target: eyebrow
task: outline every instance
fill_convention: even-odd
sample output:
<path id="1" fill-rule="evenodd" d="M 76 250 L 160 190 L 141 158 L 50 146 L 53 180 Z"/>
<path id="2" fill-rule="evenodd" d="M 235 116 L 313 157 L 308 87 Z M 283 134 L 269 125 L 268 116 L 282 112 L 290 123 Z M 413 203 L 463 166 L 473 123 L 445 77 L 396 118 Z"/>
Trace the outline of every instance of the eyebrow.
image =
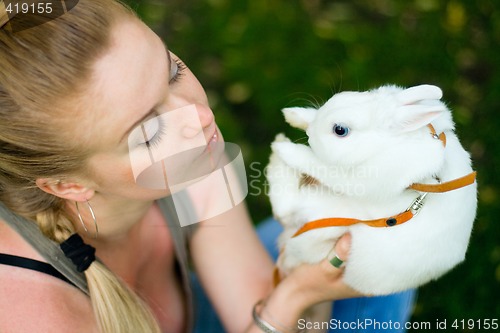
<path id="1" fill-rule="evenodd" d="M 121 138 L 119 142 L 123 142 L 124 138 L 136 127 L 138 126 L 152 116 L 156 111 L 159 104 L 157 103 L 145 114 L 139 119 L 135 122 L 126 130 L 124 134 Z M 164 41 L 162 40 L 166 52 L 167 54 L 169 67 L 169 72 L 170 74 L 170 69 L 172 65 L 172 59 L 169 51 Z"/>

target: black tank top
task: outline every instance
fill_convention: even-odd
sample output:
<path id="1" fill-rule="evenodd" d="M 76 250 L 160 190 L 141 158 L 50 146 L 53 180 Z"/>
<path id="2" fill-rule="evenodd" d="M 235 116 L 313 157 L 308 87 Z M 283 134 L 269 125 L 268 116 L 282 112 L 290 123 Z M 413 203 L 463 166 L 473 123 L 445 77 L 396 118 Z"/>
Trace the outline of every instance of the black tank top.
<path id="1" fill-rule="evenodd" d="M 32 259 L 13 255 L 0 253 L 0 264 L 28 269 L 47 274 L 60 279 L 74 286 L 74 284 L 58 271 L 54 267 L 47 263 Z"/>

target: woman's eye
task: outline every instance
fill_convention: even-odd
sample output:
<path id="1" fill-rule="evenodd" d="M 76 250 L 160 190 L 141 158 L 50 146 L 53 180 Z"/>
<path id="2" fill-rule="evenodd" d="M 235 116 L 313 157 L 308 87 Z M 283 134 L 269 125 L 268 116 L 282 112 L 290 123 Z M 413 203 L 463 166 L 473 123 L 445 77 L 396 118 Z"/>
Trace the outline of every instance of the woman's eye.
<path id="1" fill-rule="evenodd" d="M 144 144 L 148 145 L 151 141 L 154 141 L 158 134 L 160 129 L 160 125 L 157 117 L 156 117 L 147 121 L 141 125 L 141 138 L 138 143 L 140 144 Z"/>
<path id="2" fill-rule="evenodd" d="M 350 131 L 349 127 L 346 126 L 342 124 L 334 124 L 333 129 L 334 134 L 335 134 L 340 137 L 344 137 L 348 135 Z"/>
<path id="3" fill-rule="evenodd" d="M 170 74 L 170 81 L 172 81 L 176 76 L 178 72 L 178 66 L 176 62 L 177 61 L 171 61 Z"/>
<path id="4" fill-rule="evenodd" d="M 172 58 L 170 72 L 170 78 L 169 82 L 172 83 L 177 81 L 182 77 L 183 73 L 183 72 L 186 68 L 185 64 L 179 59 L 175 58 L 176 59 Z"/>

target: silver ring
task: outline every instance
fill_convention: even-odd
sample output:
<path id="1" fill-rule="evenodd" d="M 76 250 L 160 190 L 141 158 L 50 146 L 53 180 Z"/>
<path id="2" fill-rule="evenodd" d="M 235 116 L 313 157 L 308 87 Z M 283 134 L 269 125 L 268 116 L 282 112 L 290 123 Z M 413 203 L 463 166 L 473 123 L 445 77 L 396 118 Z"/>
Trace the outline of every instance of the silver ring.
<path id="1" fill-rule="evenodd" d="M 338 268 L 342 267 L 340 266 L 345 262 L 336 255 L 330 260 L 331 265 L 337 268 Z"/>

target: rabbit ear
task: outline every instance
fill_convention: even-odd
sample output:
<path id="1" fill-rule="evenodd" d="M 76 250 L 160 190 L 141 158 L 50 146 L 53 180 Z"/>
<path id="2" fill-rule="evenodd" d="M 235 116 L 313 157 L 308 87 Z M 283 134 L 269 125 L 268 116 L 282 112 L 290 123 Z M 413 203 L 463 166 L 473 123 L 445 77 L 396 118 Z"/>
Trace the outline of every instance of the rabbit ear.
<path id="1" fill-rule="evenodd" d="M 409 88 L 402 91 L 397 94 L 397 98 L 403 105 L 413 104 L 419 101 L 426 100 L 438 100 L 442 98 L 442 91 L 439 87 L 431 85 L 421 85 Z"/>
<path id="2" fill-rule="evenodd" d="M 306 130 L 311 122 L 312 122 L 316 115 L 317 110 L 313 108 L 291 107 L 293 108 L 286 108 L 282 110 L 286 121 L 292 126 L 301 129 Z"/>
<path id="3" fill-rule="evenodd" d="M 393 126 L 391 126 L 391 129 L 403 132 L 407 132 L 415 130 L 425 126 L 441 115 L 447 110 L 443 103 L 433 105 L 405 105 L 398 108 L 394 120 Z"/>

